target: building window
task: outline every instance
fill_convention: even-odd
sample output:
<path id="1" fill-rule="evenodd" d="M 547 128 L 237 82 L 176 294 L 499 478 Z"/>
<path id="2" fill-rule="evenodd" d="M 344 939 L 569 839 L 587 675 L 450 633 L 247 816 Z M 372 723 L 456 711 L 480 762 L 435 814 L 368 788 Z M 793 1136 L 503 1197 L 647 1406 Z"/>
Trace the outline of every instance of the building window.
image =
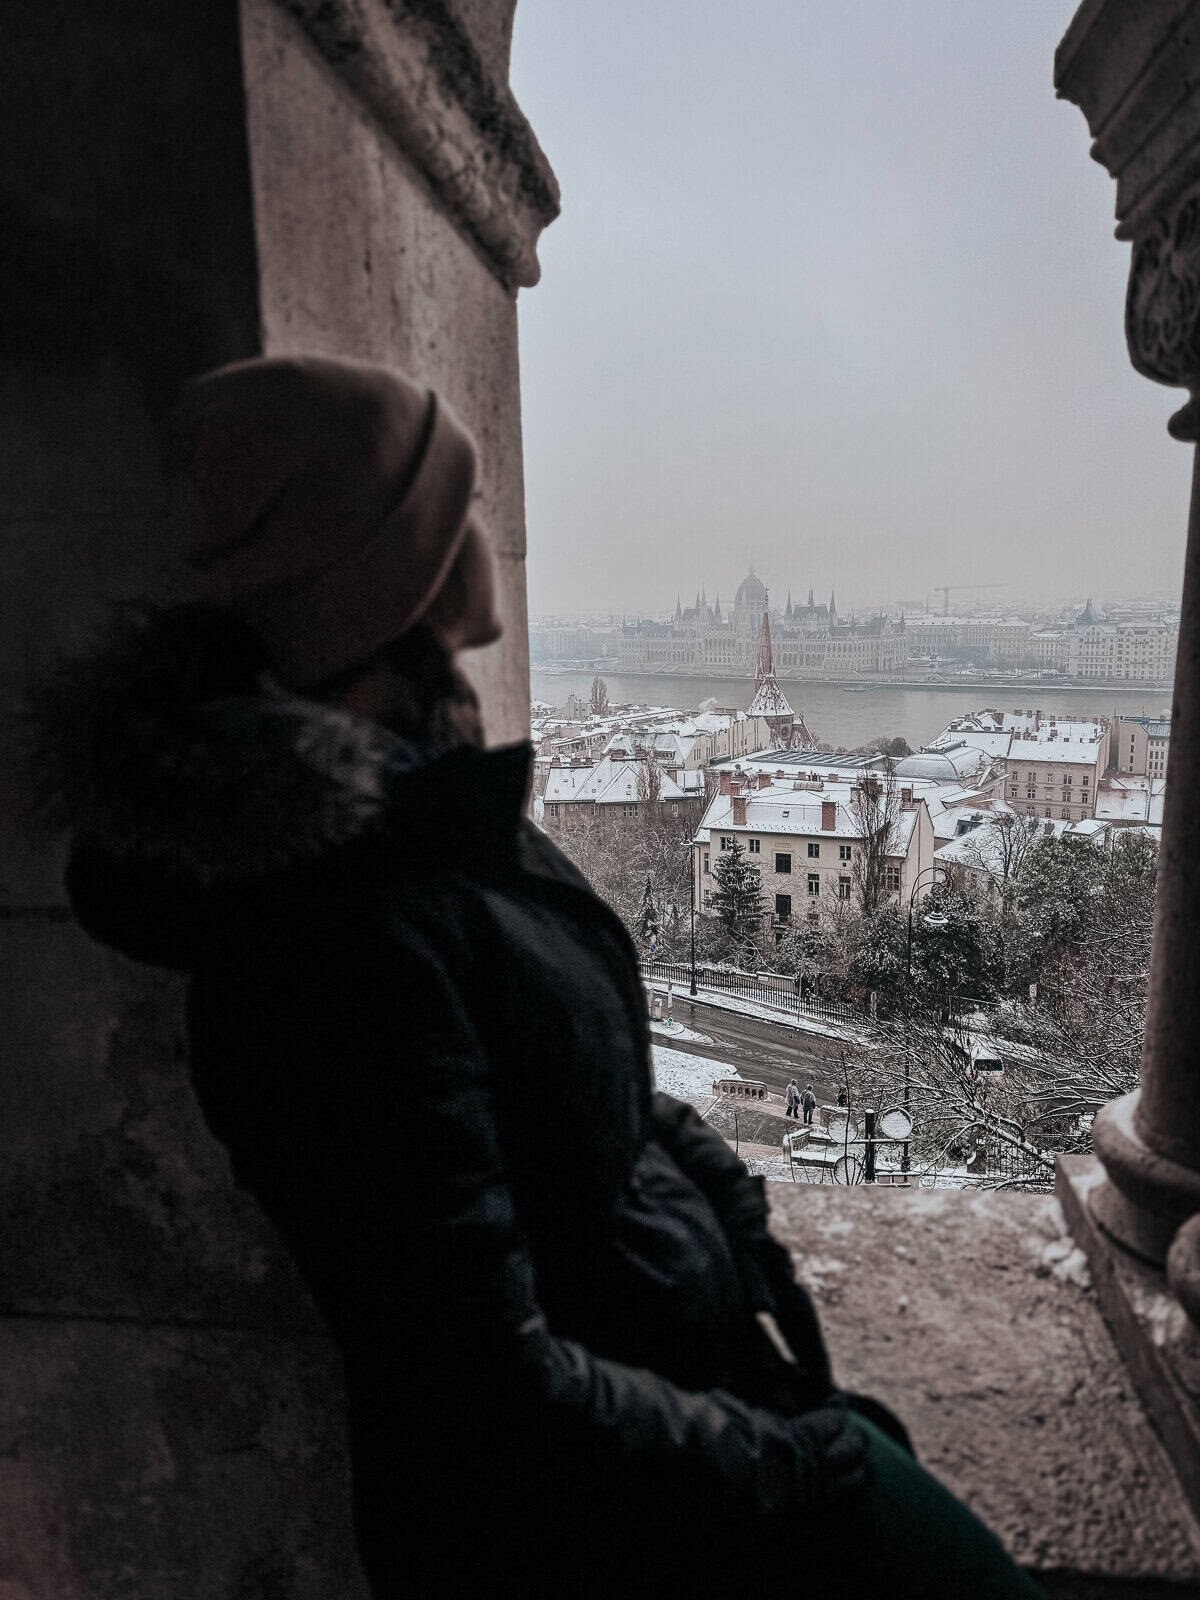
<path id="1" fill-rule="evenodd" d="M 819 873 L 809 873 L 807 876 L 807 892 L 809 897 L 815 897 L 820 895 L 820 877 Z"/>
<path id="2" fill-rule="evenodd" d="M 760 840 L 755 838 L 748 839 L 748 849 L 750 853 L 760 853 Z"/>
<path id="3" fill-rule="evenodd" d="M 1061 820 L 1070 820 L 1072 815 L 1069 809 L 1064 808 L 1061 812 Z"/>
<path id="4" fill-rule="evenodd" d="M 818 909 L 815 907 L 810 907 L 807 914 L 807 919 L 809 926 L 815 928 L 819 926 L 820 916 Z"/>
<path id="5" fill-rule="evenodd" d="M 778 920 L 783 921 L 789 921 L 791 916 L 791 909 L 792 903 L 791 896 L 787 894 L 776 894 L 775 899 L 775 913 Z"/>
<path id="6" fill-rule="evenodd" d="M 775 856 L 775 872 L 778 874 L 790 875 L 792 868 L 792 857 L 790 852 L 777 852 Z"/>
<path id="7" fill-rule="evenodd" d="M 852 846 L 844 844 L 839 846 L 839 859 L 842 861 L 850 861 L 852 856 Z"/>
<path id="8" fill-rule="evenodd" d="M 841 901 L 849 901 L 851 893 L 851 877 L 844 875 L 840 875 L 838 881 L 838 899 Z"/>
<path id="9" fill-rule="evenodd" d="M 885 865 L 884 872 L 884 888 L 887 893 L 898 893 L 901 885 L 901 870 L 899 866 Z"/>
<path id="10" fill-rule="evenodd" d="M 710 875 L 710 852 L 706 850 L 702 854 L 702 869 L 704 875 Z"/>
<path id="11" fill-rule="evenodd" d="M 720 850 L 725 851 L 732 849 L 733 845 L 733 839 L 728 836 L 720 836 Z"/>
<path id="12" fill-rule="evenodd" d="M 559 803 L 552 803 L 547 807 L 548 811 L 551 816 L 558 816 L 559 812 Z"/>
<path id="13" fill-rule="evenodd" d="M 706 888 L 703 892 L 703 903 L 705 907 L 709 906 L 711 897 L 711 891 Z"/>
<path id="14" fill-rule="evenodd" d="M 819 858 L 820 852 L 820 847 L 819 842 L 809 842 L 807 848 L 807 854 L 810 859 L 814 859 Z"/>

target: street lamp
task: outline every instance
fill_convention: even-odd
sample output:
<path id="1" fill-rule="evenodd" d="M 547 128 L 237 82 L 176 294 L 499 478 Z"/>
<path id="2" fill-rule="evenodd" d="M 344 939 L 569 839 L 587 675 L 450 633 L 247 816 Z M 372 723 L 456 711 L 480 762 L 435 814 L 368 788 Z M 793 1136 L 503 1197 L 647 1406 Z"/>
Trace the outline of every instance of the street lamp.
<path id="1" fill-rule="evenodd" d="M 696 927 L 695 923 L 696 913 L 696 857 L 695 841 L 689 839 L 684 841 L 681 848 L 688 853 L 690 923 L 690 996 L 694 999 L 697 995 L 696 962 Z"/>
<path id="2" fill-rule="evenodd" d="M 938 866 L 935 862 L 919 872 L 911 885 L 907 899 L 906 979 L 905 992 L 905 1011 L 906 1031 L 904 1065 L 904 1108 L 911 1118 L 910 1101 L 910 1064 L 908 1054 L 908 1025 L 911 1019 L 913 919 L 913 905 L 918 887 L 926 874 L 932 873 L 935 883 Z M 947 926 L 949 919 L 940 913 L 927 913 L 924 919 L 926 925 L 935 929 Z M 905 1138 L 902 1150 L 901 1171 L 906 1174 L 910 1171 L 910 1156 L 909 1141 Z"/>

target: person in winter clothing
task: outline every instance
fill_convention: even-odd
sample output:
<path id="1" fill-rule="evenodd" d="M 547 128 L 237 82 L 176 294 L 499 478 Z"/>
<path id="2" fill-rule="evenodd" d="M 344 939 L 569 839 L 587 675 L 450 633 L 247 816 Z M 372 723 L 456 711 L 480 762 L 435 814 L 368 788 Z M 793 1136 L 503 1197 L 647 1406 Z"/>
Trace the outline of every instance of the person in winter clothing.
<path id="1" fill-rule="evenodd" d="M 800 1114 L 801 1098 L 800 1090 L 797 1082 L 794 1078 L 788 1082 L 786 1089 L 785 1116 L 798 1118 Z"/>
<path id="2" fill-rule="evenodd" d="M 197 381 L 173 422 L 167 459 L 185 487 L 195 602 L 117 621 L 107 641 L 44 693 L 40 761 L 47 789 L 76 831 L 67 887 L 84 928 L 135 959 L 187 972 L 191 1075 L 208 1124 L 288 1245 L 344 1358 L 358 1539 L 375 1596 L 426 1593 L 725 1593 L 760 1570 L 778 1583 L 797 1517 L 821 1518 L 841 1592 L 1003 1597 L 1035 1594 L 989 1533 L 913 1461 L 904 1429 L 881 1404 L 837 1389 L 813 1305 L 768 1229 L 764 1187 L 687 1105 L 653 1091 L 645 1000 L 628 931 L 524 813 L 531 779 L 529 746 L 484 750 L 475 701 L 453 658 L 498 633 L 487 548 L 472 518 L 472 444 L 449 408 L 396 373 L 310 357 L 242 363 Z M 711 1536 L 718 1519 L 738 1530 L 727 1551 Z"/>
<path id="3" fill-rule="evenodd" d="M 801 1098 L 801 1105 L 803 1112 L 803 1120 L 806 1125 L 812 1125 L 813 1117 L 817 1103 L 817 1099 L 812 1085 L 810 1083 L 805 1089 Z"/>

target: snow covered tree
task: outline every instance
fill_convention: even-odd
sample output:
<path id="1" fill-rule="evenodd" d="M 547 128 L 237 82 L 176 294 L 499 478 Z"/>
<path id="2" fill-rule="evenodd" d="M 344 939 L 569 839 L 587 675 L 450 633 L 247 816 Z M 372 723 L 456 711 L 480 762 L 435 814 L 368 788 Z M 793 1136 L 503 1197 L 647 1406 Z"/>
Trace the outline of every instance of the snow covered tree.
<path id="1" fill-rule="evenodd" d="M 883 771 L 863 773 L 852 793 L 850 808 L 861 842 L 854 850 L 852 872 L 861 910 L 869 917 L 878 911 L 887 899 L 887 864 L 896 843 L 897 825 L 901 810 L 901 798 L 893 763 L 889 760 Z"/>
<path id="2" fill-rule="evenodd" d="M 643 939 L 648 940 L 660 930 L 660 916 L 650 877 L 646 877 L 637 919 L 637 931 Z"/>
<path id="3" fill-rule="evenodd" d="M 661 799 L 662 785 L 662 773 L 657 752 L 652 741 L 641 752 L 638 765 L 637 790 L 643 816 L 649 816 L 656 812 Z"/>
<path id="4" fill-rule="evenodd" d="M 602 717 L 609 711 L 609 697 L 606 681 L 599 676 L 595 676 L 592 682 L 590 692 L 590 709 L 593 716 Z"/>
<path id="5" fill-rule="evenodd" d="M 750 862 L 739 840 L 734 836 L 730 849 L 719 854 L 712 874 L 717 884 L 711 895 L 710 906 L 717 914 L 724 931 L 734 944 L 741 947 L 750 945 L 758 934 L 764 913 L 764 899 L 759 868 Z"/>

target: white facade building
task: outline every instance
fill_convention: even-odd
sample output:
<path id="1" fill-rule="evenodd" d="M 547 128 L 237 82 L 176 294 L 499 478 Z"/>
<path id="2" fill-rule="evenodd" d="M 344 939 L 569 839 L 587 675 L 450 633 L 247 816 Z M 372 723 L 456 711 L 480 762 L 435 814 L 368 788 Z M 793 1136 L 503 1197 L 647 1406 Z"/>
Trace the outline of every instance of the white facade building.
<path id="1" fill-rule="evenodd" d="M 668 621 L 639 620 L 620 630 L 619 669 L 630 672 L 714 676 L 749 676 L 754 671 L 764 615 L 769 614 L 774 643 L 774 669 L 783 680 L 895 675 L 904 669 L 909 651 L 903 624 L 881 615 L 865 620 L 839 617 L 832 593 L 828 604 L 816 603 L 811 591 L 805 605 L 793 605 L 789 596 L 784 610 L 771 610 L 766 587 L 752 570 L 738 588 L 732 609 L 724 613 L 718 596 L 715 605 L 708 604 L 704 589 L 696 595 L 694 606 L 685 609 L 677 600 L 675 615 Z"/>
<path id="2" fill-rule="evenodd" d="M 696 903 L 700 914 L 711 914 L 714 867 L 736 837 L 760 871 L 766 912 L 779 932 L 790 925 L 818 919 L 822 909 L 853 901 L 856 854 L 863 849 L 863 832 L 854 810 L 854 789 L 875 775 L 860 772 L 852 777 L 808 779 L 775 776 L 764 770 L 739 774 L 722 770 L 719 791 L 710 801 L 694 839 Z M 932 887 L 932 874 L 916 882 L 925 868 L 933 865 L 935 841 L 928 806 L 907 787 L 900 788 L 901 804 L 886 854 L 885 883 L 889 896 L 905 903 L 915 887 L 918 901 Z"/>

